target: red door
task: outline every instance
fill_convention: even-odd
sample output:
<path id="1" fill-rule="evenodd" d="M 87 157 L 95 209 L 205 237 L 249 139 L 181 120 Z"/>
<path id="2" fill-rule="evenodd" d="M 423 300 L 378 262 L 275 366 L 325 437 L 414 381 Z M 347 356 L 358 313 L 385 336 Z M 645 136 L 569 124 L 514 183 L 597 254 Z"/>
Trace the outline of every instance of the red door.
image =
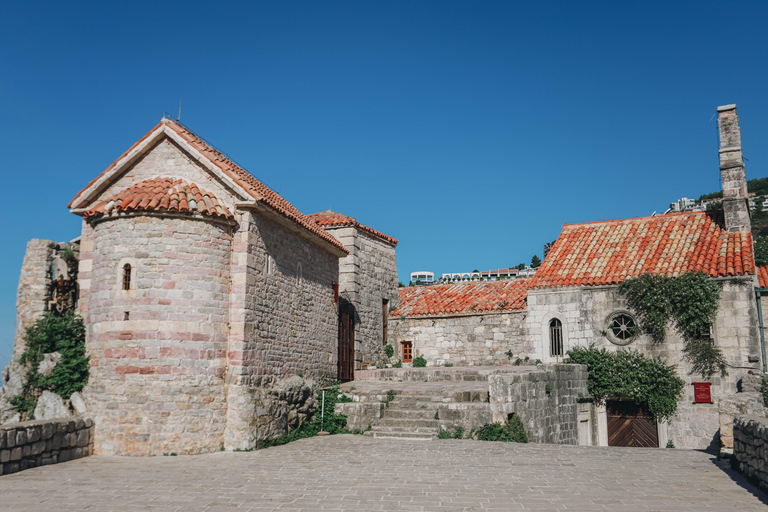
<path id="1" fill-rule="evenodd" d="M 354 316 L 353 312 L 343 310 L 340 315 L 339 327 L 338 364 L 338 379 L 343 382 L 354 380 Z"/>

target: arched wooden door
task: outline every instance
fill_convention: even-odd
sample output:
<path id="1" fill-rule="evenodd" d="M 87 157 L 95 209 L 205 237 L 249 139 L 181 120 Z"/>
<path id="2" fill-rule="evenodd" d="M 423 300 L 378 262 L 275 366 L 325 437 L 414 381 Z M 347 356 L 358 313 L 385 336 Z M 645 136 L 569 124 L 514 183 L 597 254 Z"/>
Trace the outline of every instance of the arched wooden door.
<path id="1" fill-rule="evenodd" d="M 349 308 L 342 308 L 340 312 L 339 325 L 338 364 L 338 379 L 343 382 L 354 380 L 354 347 L 355 343 L 354 338 L 354 329 L 355 325 L 354 318 L 354 311 Z"/>

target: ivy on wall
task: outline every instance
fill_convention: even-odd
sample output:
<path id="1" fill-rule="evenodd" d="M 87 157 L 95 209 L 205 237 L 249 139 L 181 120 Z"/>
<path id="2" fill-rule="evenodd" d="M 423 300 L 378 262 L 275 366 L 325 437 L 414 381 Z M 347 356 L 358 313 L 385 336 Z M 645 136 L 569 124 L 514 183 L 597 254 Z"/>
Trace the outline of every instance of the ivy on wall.
<path id="1" fill-rule="evenodd" d="M 626 297 L 629 307 L 637 313 L 643 330 L 657 342 L 663 342 L 666 338 L 668 321 L 673 320 L 674 326 L 683 338 L 684 344 L 683 352 L 686 358 L 691 364 L 693 373 L 699 373 L 706 379 L 719 372 L 723 376 L 727 375 L 727 365 L 723 353 L 709 336 L 711 324 L 714 322 L 719 303 L 721 289 L 719 283 L 713 281 L 703 272 L 681 274 L 676 277 L 668 277 L 660 275 L 644 274 L 636 278 L 625 280 L 619 287 L 619 292 Z"/>
<path id="2" fill-rule="evenodd" d="M 49 390 L 67 400 L 73 393 L 81 391 L 88 381 L 89 373 L 89 360 L 85 352 L 85 328 L 82 318 L 71 311 L 60 316 L 49 311 L 36 321 L 34 325 L 28 328 L 24 337 L 27 348 L 20 356 L 20 363 L 25 369 L 24 381 L 22 392 L 11 399 L 11 403 L 18 412 L 26 414 L 26 418 L 30 420 L 38 398 L 43 390 Z M 38 371 L 45 354 L 54 352 L 61 353 L 61 359 L 49 375 L 43 375 Z"/>
<path id="3" fill-rule="evenodd" d="M 628 350 L 609 352 L 604 348 L 598 349 L 593 346 L 587 347 L 577 347 L 568 351 L 569 363 L 585 364 L 588 369 L 588 390 L 598 403 L 609 397 L 628 397 L 646 409 L 659 421 L 669 418 L 676 412 L 678 402 L 685 384 L 677 375 L 675 365 L 669 365 L 661 361 L 649 358 L 636 351 Z"/>

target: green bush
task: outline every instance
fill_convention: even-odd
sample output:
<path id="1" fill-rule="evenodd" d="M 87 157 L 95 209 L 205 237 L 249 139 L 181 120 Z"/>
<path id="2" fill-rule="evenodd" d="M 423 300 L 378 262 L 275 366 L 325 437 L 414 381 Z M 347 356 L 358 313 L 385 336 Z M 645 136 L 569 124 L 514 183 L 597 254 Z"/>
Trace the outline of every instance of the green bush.
<path id="1" fill-rule="evenodd" d="M 520 443 L 527 443 L 528 439 L 522 423 L 518 415 L 513 415 L 505 425 L 493 423 L 485 425 L 476 431 L 476 436 L 477 440 L 490 441 L 515 442 Z"/>
<path id="2" fill-rule="evenodd" d="M 588 348 L 576 347 L 568 351 L 569 363 L 586 364 L 588 371 L 588 388 L 590 395 L 600 402 L 609 397 L 627 396 L 649 411 L 659 421 L 667 419 L 677 411 L 678 400 L 686 383 L 676 375 L 676 366 L 646 357 L 638 352 L 629 350 L 616 352 L 610 352 L 605 349 L 597 349 L 593 345 Z"/>
<path id="3" fill-rule="evenodd" d="M 24 384 L 21 393 L 11 399 L 12 406 L 20 413 L 30 413 L 35 408 L 37 399 L 43 391 L 48 390 L 67 400 L 74 392 L 80 392 L 89 380 L 89 359 L 85 352 L 85 327 L 81 317 L 72 312 L 58 316 L 48 311 L 26 330 L 24 338 L 27 349 L 21 356 L 19 361 L 25 368 Z M 48 376 L 38 373 L 39 363 L 44 360 L 44 355 L 53 352 L 59 352 L 62 358 Z"/>
<path id="4" fill-rule="evenodd" d="M 453 363 L 447 362 L 445 364 L 444 362 L 444 367 L 453 367 Z"/>
<path id="5" fill-rule="evenodd" d="M 438 439 L 453 439 L 453 435 L 446 429 L 441 429 L 438 434 Z"/>
<path id="6" fill-rule="evenodd" d="M 403 361 L 399 360 L 391 366 L 393 366 L 393 368 L 402 368 L 402 362 Z"/>
<path id="7" fill-rule="evenodd" d="M 426 367 L 427 364 L 426 360 L 423 356 L 419 356 L 415 358 L 414 358 L 412 362 L 413 367 L 415 368 Z"/>
<path id="8" fill-rule="evenodd" d="M 387 344 L 385 347 L 385 352 L 388 358 L 389 357 L 393 357 L 394 353 L 394 348 L 391 344 Z"/>
<path id="9" fill-rule="evenodd" d="M 768 377 L 764 376 L 762 379 L 761 387 L 761 391 L 763 399 L 764 404 L 767 408 L 768 406 Z"/>

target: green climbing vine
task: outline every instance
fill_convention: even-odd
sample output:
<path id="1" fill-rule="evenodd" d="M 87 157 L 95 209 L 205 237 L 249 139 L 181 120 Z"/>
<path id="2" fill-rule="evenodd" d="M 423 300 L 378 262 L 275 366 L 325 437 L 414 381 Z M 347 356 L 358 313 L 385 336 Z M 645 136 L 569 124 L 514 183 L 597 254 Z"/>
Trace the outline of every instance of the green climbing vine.
<path id="1" fill-rule="evenodd" d="M 67 400 L 74 392 L 81 391 L 89 379 L 89 360 L 85 352 L 85 327 L 81 317 L 72 312 L 65 313 L 59 316 L 49 311 L 36 321 L 34 325 L 27 329 L 24 338 L 27 349 L 21 354 L 19 362 L 25 369 L 24 381 L 22 392 L 11 399 L 11 404 L 19 413 L 26 413 L 29 420 L 36 405 L 37 399 L 44 390 L 49 390 Z M 45 354 L 56 352 L 61 353 L 61 359 L 48 376 L 37 372 Z"/>
<path id="2" fill-rule="evenodd" d="M 714 322 L 719 303 L 721 289 L 719 283 L 713 281 L 703 272 L 681 274 L 676 277 L 668 277 L 660 275 L 644 274 L 636 278 L 626 280 L 619 287 L 619 292 L 626 297 L 629 307 L 638 314 L 642 329 L 658 343 L 666 339 L 668 322 L 673 319 L 675 328 L 682 336 L 684 343 L 683 351 L 686 358 L 691 364 L 693 373 L 699 373 L 706 379 L 719 372 L 723 376 L 727 375 L 727 365 L 723 353 L 709 336 L 711 324 Z"/>
<path id="3" fill-rule="evenodd" d="M 588 348 L 584 347 L 576 347 L 568 351 L 569 363 L 585 364 L 588 369 L 588 388 L 591 395 L 600 403 L 608 397 L 628 397 L 647 409 L 658 420 L 668 419 L 676 412 L 678 400 L 686 383 L 676 375 L 676 365 L 669 365 L 659 360 L 649 358 L 636 351 L 628 350 L 609 352 L 604 348 L 598 349 L 593 345 Z"/>

